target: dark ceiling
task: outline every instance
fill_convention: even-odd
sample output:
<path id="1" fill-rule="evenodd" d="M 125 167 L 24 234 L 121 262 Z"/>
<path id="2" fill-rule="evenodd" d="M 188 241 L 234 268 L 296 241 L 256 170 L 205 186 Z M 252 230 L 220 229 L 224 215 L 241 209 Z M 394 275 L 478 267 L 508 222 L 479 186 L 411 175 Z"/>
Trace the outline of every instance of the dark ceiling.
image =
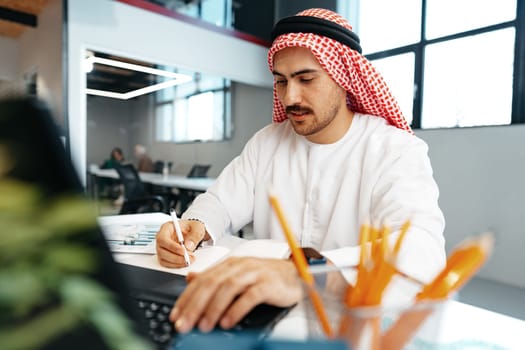
<path id="1" fill-rule="evenodd" d="M 94 63 L 92 72 L 86 73 L 86 87 L 89 89 L 95 89 L 120 93 L 124 93 L 156 84 L 158 81 L 159 76 L 122 68 L 105 65 L 104 64 Z M 95 56 L 152 68 L 157 68 L 155 65 L 145 62 L 108 54 L 96 52 Z"/>
<path id="2" fill-rule="evenodd" d="M 36 27 L 38 23 L 38 15 L 48 3 L 48 0 L 0 0 L 0 36 L 3 36 L 13 38 L 17 38 L 28 29 Z"/>

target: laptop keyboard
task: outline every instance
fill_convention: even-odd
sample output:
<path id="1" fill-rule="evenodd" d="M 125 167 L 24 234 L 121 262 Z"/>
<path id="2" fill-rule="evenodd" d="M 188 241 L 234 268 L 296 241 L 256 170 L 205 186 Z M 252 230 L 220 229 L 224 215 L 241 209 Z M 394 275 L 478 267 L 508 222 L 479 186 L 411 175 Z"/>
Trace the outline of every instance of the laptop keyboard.
<path id="1" fill-rule="evenodd" d="M 169 319 L 169 314 L 172 308 L 172 305 L 144 299 L 137 299 L 136 301 L 140 313 L 144 319 L 148 334 L 153 341 L 158 344 L 168 344 L 175 334 L 173 323 Z"/>
<path id="2" fill-rule="evenodd" d="M 139 314 L 143 319 L 149 336 L 151 340 L 158 345 L 160 349 L 172 348 L 176 343 L 176 333 L 173 323 L 168 319 L 174 302 L 158 298 L 153 299 L 143 296 L 136 296 L 135 299 L 139 310 Z M 226 330 L 217 328 L 215 333 L 228 338 L 232 338 L 241 331 L 248 331 L 260 333 L 261 338 L 267 335 L 275 323 L 283 317 L 287 313 L 288 309 L 262 304 L 255 308 L 233 328 Z M 199 333 L 192 333 L 194 335 Z"/>

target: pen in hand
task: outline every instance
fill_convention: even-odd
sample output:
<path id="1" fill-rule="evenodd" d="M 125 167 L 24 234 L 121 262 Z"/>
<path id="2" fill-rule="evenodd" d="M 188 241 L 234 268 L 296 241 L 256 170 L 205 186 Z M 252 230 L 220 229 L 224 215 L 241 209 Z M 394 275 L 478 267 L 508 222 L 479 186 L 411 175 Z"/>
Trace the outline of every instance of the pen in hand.
<path id="1" fill-rule="evenodd" d="M 185 246 L 181 228 L 180 226 L 178 217 L 177 217 L 175 209 L 171 208 L 170 213 L 175 229 L 178 241 L 181 244 L 184 251 L 184 257 L 186 265 L 187 266 L 191 265 L 190 264 L 190 259 L 187 250 Z"/>

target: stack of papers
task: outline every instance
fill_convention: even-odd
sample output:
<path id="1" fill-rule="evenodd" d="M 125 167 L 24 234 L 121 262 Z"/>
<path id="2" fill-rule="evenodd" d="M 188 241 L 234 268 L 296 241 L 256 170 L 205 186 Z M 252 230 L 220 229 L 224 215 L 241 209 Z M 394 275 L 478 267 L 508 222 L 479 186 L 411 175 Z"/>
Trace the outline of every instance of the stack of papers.
<path id="1" fill-rule="evenodd" d="M 162 213 L 148 213 L 146 214 L 136 214 L 108 216 L 99 216 L 98 221 L 100 226 L 111 251 L 117 253 L 156 254 L 155 244 L 155 237 L 162 224 L 172 219 L 169 215 Z"/>
<path id="2" fill-rule="evenodd" d="M 131 224 L 127 225 L 123 224 L 116 224 L 103 227 L 103 233 L 111 251 L 123 253 L 132 253 L 155 254 L 155 238 L 159 228 L 159 224 Z"/>

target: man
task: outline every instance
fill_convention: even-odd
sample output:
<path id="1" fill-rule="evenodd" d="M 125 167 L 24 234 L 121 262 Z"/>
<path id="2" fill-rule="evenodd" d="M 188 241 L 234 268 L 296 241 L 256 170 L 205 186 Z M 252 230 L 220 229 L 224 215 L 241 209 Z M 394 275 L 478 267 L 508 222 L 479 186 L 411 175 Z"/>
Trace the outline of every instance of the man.
<path id="1" fill-rule="evenodd" d="M 323 9 L 310 9 L 278 22 L 272 32 L 274 40 L 268 54 L 268 63 L 274 77 L 274 102 L 273 123 L 259 131 L 249 140 L 241 154 L 225 168 L 213 186 L 196 200 L 184 214 L 182 224 L 187 248 L 192 252 L 201 240 L 216 240 L 226 233 L 235 232 L 253 220 L 255 238 L 270 238 L 283 240 L 283 234 L 268 202 L 268 188 L 270 184 L 278 197 L 292 229 L 303 247 L 314 247 L 336 265 L 355 264 L 358 256 L 358 233 L 361 224 L 369 220 L 376 225 L 386 224 L 392 229 L 391 240 L 397 238 L 401 225 L 410 218 L 412 226 L 404 241 L 397 267 L 406 274 L 424 281 L 429 280 L 443 267 L 445 260 L 443 231 L 444 219 L 438 205 L 438 188 L 434 181 L 425 143 L 413 135 L 394 99 L 380 76 L 360 52 L 359 40 L 347 22 L 337 14 Z M 186 332 L 197 326 L 202 331 L 209 331 L 216 325 L 226 328 L 233 327 L 253 306 L 263 302 L 280 306 L 290 306 L 301 298 L 301 289 L 294 266 L 290 260 L 239 258 L 225 261 L 202 273 L 188 275 L 188 286 L 175 305 L 170 316 L 179 332 Z M 165 223 L 158 234 L 157 249 L 159 263 L 169 267 L 183 267 L 183 249 L 172 238 L 173 226 Z"/>
<path id="2" fill-rule="evenodd" d="M 148 154 L 147 155 L 146 149 L 143 145 L 139 144 L 137 144 L 134 149 L 134 153 L 137 159 L 138 159 L 137 170 L 139 172 L 154 172 L 154 164 L 152 160 Z"/>

